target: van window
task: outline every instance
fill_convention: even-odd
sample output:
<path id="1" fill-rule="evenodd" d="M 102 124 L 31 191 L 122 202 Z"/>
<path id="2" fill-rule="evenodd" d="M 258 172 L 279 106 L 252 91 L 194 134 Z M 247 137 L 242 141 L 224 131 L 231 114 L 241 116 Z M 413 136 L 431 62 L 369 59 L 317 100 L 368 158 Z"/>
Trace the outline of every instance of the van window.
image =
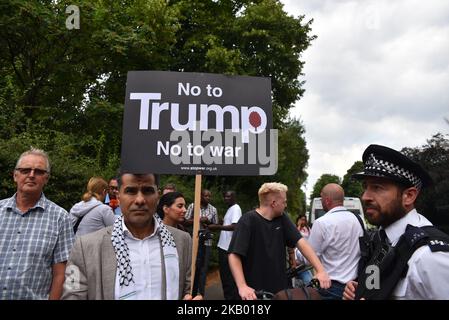
<path id="1" fill-rule="evenodd" d="M 324 215 L 326 212 L 322 209 L 316 209 L 314 212 L 315 217 L 313 218 L 317 219 Z"/>
<path id="2" fill-rule="evenodd" d="M 361 202 L 359 198 L 349 197 L 345 197 L 344 202 L 344 204 L 345 208 L 352 212 L 356 213 L 361 216 L 364 221 L 364 217 L 363 208 Z M 308 220 L 311 225 L 314 221 L 324 215 L 325 213 L 324 209 L 322 207 L 321 198 L 314 198 L 312 201 L 312 206 L 309 214 L 309 218 Z"/>

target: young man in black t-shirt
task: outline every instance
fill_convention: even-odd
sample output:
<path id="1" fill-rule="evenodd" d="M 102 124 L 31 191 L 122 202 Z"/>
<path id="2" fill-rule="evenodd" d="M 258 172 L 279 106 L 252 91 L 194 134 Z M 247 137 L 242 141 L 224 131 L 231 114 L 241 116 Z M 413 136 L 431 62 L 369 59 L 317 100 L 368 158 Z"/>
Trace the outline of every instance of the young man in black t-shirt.
<path id="1" fill-rule="evenodd" d="M 287 204 L 287 186 L 279 183 L 264 183 L 258 191 L 260 207 L 243 215 L 240 219 L 234 232 L 229 249 L 229 262 L 231 270 L 238 288 L 240 297 L 244 300 L 251 300 L 256 299 L 255 290 L 263 290 L 276 293 L 288 287 L 288 281 L 285 268 L 285 246 L 292 247 L 297 247 L 317 271 L 316 276 L 322 288 L 329 288 L 331 281 L 315 253 L 287 216 L 283 214 Z"/>

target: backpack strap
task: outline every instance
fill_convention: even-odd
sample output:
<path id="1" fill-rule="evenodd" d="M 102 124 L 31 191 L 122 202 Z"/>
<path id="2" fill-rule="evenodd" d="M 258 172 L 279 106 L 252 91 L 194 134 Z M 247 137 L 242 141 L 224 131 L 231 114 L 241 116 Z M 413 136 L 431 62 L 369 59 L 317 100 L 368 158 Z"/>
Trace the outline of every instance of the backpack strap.
<path id="1" fill-rule="evenodd" d="M 364 271 L 374 251 L 373 242 L 374 232 L 370 231 L 366 229 L 364 224 L 360 215 L 354 212 L 350 211 L 352 212 L 359 222 L 363 232 L 359 239 L 359 244 L 361 257 L 360 258 L 357 271 L 358 276 Z"/>
<path id="2" fill-rule="evenodd" d="M 361 226 L 363 231 L 365 232 L 366 230 L 365 226 L 359 214 L 358 214 L 354 212 L 350 211 L 351 212 L 353 213 L 359 222 Z"/>
<path id="3" fill-rule="evenodd" d="M 93 209 L 103 204 L 101 201 L 100 203 L 99 203 L 94 206 L 87 212 L 82 216 L 78 218 L 78 219 L 73 227 L 73 230 L 76 235 L 76 233 L 80 224 L 84 217 L 90 213 Z"/>
<path id="4" fill-rule="evenodd" d="M 73 227 L 73 230 L 75 234 L 76 234 L 76 233 L 78 229 L 79 225 L 81 222 L 84 216 L 81 216 L 81 218 L 80 216 Z"/>

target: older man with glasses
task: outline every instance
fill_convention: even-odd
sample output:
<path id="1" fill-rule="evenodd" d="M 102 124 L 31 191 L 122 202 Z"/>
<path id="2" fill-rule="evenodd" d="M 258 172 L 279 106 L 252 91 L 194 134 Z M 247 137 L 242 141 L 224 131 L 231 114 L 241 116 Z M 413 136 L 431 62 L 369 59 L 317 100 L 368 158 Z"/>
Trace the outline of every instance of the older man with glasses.
<path id="1" fill-rule="evenodd" d="M 46 198 L 42 192 L 49 179 L 50 165 L 47 154 L 41 150 L 32 148 L 19 156 L 13 175 L 18 190 L 11 198 L 0 200 L 0 300 L 25 299 L 59 299 L 62 293 L 65 268 L 74 239 L 72 226 L 69 215 L 65 210 Z"/>

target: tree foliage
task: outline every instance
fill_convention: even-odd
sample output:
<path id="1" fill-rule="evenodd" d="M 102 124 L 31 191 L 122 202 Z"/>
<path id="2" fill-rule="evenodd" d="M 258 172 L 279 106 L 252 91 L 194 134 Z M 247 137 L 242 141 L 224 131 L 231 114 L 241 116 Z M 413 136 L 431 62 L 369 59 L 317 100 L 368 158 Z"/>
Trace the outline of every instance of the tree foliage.
<path id="1" fill-rule="evenodd" d="M 207 72 L 270 77 L 272 84 L 274 126 L 279 129 L 279 173 L 273 177 L 204 177 L 204 186 L 212 189 L 217 196 L 226 189 L 237 190 L 244 211 L 257 205 L 257 191 L 262 182 L 277 180 L 289 185 L 289 205 L 291 211 L 303 211 L 304 198 L 299 188 L 306 179 L 305 169 L 308 157 L 301 123 L 286 119 L 289 108 L 303 95 L 301 76 L 303 64 L 301 55 L 315 37 L 311 33 L 311 21 L 305 21 L 304 16 L 292 17 L 285 13 L 281 3 L 276 0 L 220 0 L 134 0 L 80 0 L 75 3 L 80 9 L 80 29 L 67 29 L 65 23 L 69 15 L 64 11 L 73 1 L 23 0 L 9 0 L 0 2 L 0 122 L 0 176 L 2 198 L 15 192 L 11 177 L 12 168 L 19 154 L 33 145 L 49 152 L 53 165 L 52 176 L 46 190 L 50 198 L 67 209 L 80 198 L 90 175 L 101 175 L 107 178 L 115 174 L 120 162 L 122 117 L 127 71 L 132 70 L 157 70 Z M 193 198 L 193 177 L 170 176 L 162 179 L 173 180 L 183 188 L 187 196 Z M 220 195 L 216 202 L 224 209 Z"/>
<path id="2" fill-rule="evenodd" d="M 289 199 L 288 210 L 293 218 L 301 213 L 305 213 L 306 209 L 306 201 L 304 192 L 300 188 L 305 182 L 307 178 L 306 168 L 308 162 L 309 156 L 304 137 L 305 130 L 302 124 L 299 120 L 293 119 L 285 124 L 284 129 L 281 129 L 279 135 L 279 165 L 278 172 L 276 175 L 276 180 L 282 182 L 289 187 L 288 201 Z"/>
<path id="3" fill-rule="evenodd" d="M 332 183 L 341 184 L 341 179 L 337 175 L 331 174 L 322 174 L 321 176 L 314 185 L 312 193 L 310 197 L 312 201 L 313 198 L 320 197 L 321 191 L 326 184 Z"/>
<path id="4" fill-rule="evenodd" d="M 278 139 L 278 172 L 273 176 L 203 176 L 203 187 L 211 190 L 214 196 L 214 203 L 217 207 L 220 215 L 225 213 L 227 208 L 222 199 L 222 192 L 233 189 L 236 193 L 238 202 L 241 206 L 243 211 L 247 211 L 258 206 L 258 199 L 257 192 L 263 182 L 281 182 L 288 186 L 288 210 L 292 216 L 296 216 L 300 213 L 305 211 L 305 195 L 300 189 L 307 179 L 307 174 L 305 170 L 309 157 L 304 136 L 304 128 L 301 122 L 295 119 L 290 119 L 285 124 L 283 129 L 279 130 Z M 170 182 L 174 183 L 183 187 L 182 191 L 188 200 L 192 202 L 194 195 L 194 176 L 164 176 L 161 179 L 161 185 Z"/>
<path id="5" fill-rule="evenodd" d="M 418 199 L 417 204 L 418 211 L 423 214 L 433 223 L 441 228 L 447 233 L 449 233 L 449 135 L 445 135 L 438 133 L 431 137 L 424 146 L 413 148 L 404 148 L 402 151 L 423 166 L 429 173 L 433 180 L 433 186 L 427 189 L 423 189 Z"/>
<path id="6" fill-rule="evenodd" d="M 363 162 L 361 161 L 356 161 L 348 170 L 346 174 L 344 175 L 342 183 L 342 186 L 345 192 L 345 196 L 350 197 L 361 197 L 361 196 L 363 192 L 363 188 L 361 182 L 354 179 L 352 177 L 353 174 L 364 171 L 363 170 Z"/>

